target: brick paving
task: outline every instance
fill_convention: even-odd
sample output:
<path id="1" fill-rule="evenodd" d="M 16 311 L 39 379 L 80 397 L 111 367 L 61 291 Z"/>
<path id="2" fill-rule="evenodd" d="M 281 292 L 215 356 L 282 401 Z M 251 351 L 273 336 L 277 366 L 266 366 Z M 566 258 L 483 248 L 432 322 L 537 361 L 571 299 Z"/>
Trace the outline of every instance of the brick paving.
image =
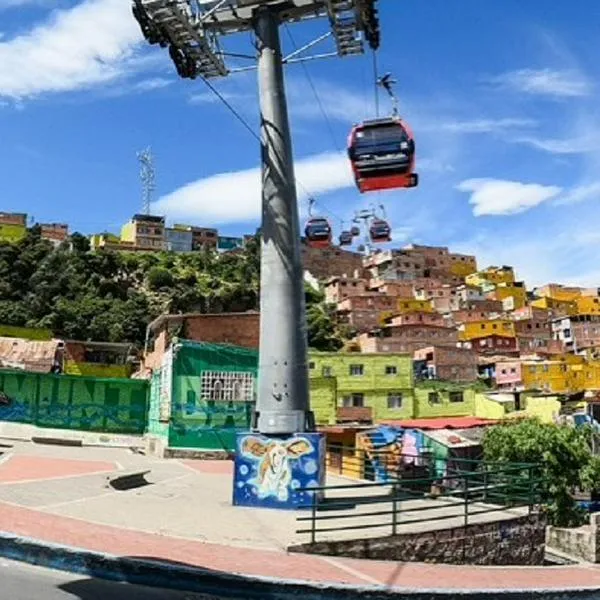
<path id="1" fill-rule="evenodd" d="M 7 457 L 0 465 L 0 483 L 22 483 L 28 481 L 35 481 L 55 479 L 115 471 L 116 467 L 115 463 L 66 459 L 47 458 L 36 456 L 13 455 Z"/>
<path id="2" fill-rule="evenodd" d="M 213 570 L 247 575 L 316 582 L 382 586 L 400 589 L 548 589 L 600 587 L 600 568 L 593 565 L 578 565 L 555 567 L 477 567 L 367 561 L 286 553 L 277 539 L 270 546 L 260 545 L 261 536 L 266 538 L 294 524 L 277 511 L 256 511 L 232 508 L 224 495 L 227 490 L 231 465 L 224 462 L 160 461 L 130 456 L 124 451 L 93 449 L 87 455 L 99 460 L 77 460 L 65 457 L 65 450 L 27 446 L 23 455 L 16 449 L 14 455 L 0 464 L 0 493 L 14 491 L 0 496 L 0 530 L 17 535 L 119 556 L 168 560 Z M 186 531 L 182 524 L 181 534 L 157 526 L 141 531 L 137 521 L 129 523 L 120 518 L 134 510 L 141 512 L 150 500 L 164 511 L 190 483 L 190 477 L 197 487 L 189 490 L 197 504 L 186 504 L 193 518 L 223 531 L 223 537 L 202 537 L 195 531 Z M 154 486 L 122 493 L 103 491 L 97 479 L 97 473 L 146 464 L 156 470 L 159 481 L 160 496 L 143 495 Z M 251 519 L 256 519 L 256 529 L 246 534 L 243 546 L 232 547 L 226 530 L 241 530 L 252 525 Z M 72 490 L 58 508 L 52 504 L 57 489 L 65 493 L 66 486 Z M 31 486 L 36 486 L 37 504 L 27 507 L 21 499 L 32 492 Z M 214 481 L 214 490 L 225 490 L 221 495 L 210 489 L 202 498 L 199 492 Z M 74 456 L 85 456 L 88 449 L 68 450 Z M 97 505 L 92 519 L 82 507 Z M 123 499 L 122 508 L 116 509 L 119 498 Z M 90 493 L 99 493 L 99 497 L 89 498 Z M 228 543 L 214 543 L 225 538 Z M 38 479 L 44 483 L 30 483 Z M 62 511 L 72 514 L 57 514 Z"/>

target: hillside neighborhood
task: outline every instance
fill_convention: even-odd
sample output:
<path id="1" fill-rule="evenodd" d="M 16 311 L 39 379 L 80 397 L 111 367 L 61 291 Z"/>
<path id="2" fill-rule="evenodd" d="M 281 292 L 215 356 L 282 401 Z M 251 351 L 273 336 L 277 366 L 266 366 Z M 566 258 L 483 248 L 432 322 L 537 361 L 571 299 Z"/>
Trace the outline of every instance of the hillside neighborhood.
<path id="1" fill-rule="evenodd" d="M 553 282 L 530 290 L 512 266 L 481 266 L 475 256 L 453 253 L 449 248 L 411 244 L 401 248 L 380 250 L 365 256 L 333 246 L 324 249 L 302 246 L 306 285 L 323 295 L 322 308 L 333 321 L 333 330 L 342 335 L 336 352 L 310 351 L 309 368 L 312 407 L 319 426 L 360 427 L 435 418 L 494 420 L 525 414 L 537 415 L 547 422 L 574 415 L 593 421 L 598 414 L 600 382 L 600 290 L 569 287 Z M 187 343 L 185 352 L 207 354 L 205 372 L 228 373 L 223 379 L 198 376 L 192 410 L 188 390 L 187 415 L 211 412 L 207 407 L 226 400 L 230 410 L 196 432 L 195 436 L 184 435 L 186 445 L 231 451 L 223 439 L 233 440 L 236 428 L 248 426 L 255 389 L 259 335 L 258 295 L 240 312 L 212 311 L 147 314 L 143 344 L 113 340 L 69 339 L 62 331 L 7 322 L 0 325 L 0 358 L 6 383 L 14 372 L 122 380 L 129 378 L 149 383 L 149 399 L 159 393 L 166 371 L 173 369 L 174 348 Z M 124 228 L 131 238 L 120 246 L 92 243 L 83 250 L 89 254 L 134 253 L 174 255 L 179 252 L 167 243 L 164 219 L 136 214 Z M 26 215 L 0 214 L 0 241 L 8 247 L 19 243 L 29 232 Z M 35 234 L 51 243 L 48 252 L 70 251 L 67 225 L 41 225 Z M 203 228 L 189 228 L 197 234 L 195 243 L 179 248 L 180 253 L 210 253 L 219 258 L 216 230 L 211 238 Z M 221 259 L 232 252 L 243 255 L 252 236 L 246 236 L 237 247 L 221 251 Z M 175 388 L 174 405 L 182 404 L 184 393 Z M 135 430 L 143 430 L 145 419 L 136 420 Z M 244 356 L 242 371 L 236 361 Z M 208 350 L 224 344 L 222 351 Z M 229 430 L 225 439 L 218 431 Z"/>

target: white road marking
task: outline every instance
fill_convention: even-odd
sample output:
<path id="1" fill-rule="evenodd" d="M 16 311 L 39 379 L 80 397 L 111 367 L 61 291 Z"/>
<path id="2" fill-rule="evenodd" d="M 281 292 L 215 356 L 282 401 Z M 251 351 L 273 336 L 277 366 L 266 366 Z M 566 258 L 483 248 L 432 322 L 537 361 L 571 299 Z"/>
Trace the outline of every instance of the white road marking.
<path id="1" fill-rule="evenodd" d="M 327 563 L 338 568 L 343 571 L 353 576 L 371 584 L 379 586 L 384 585 L 380 581 L 367 575 L 344 564 L 339 562 L 335 559 L 324 556 L 312 555 Z"/>

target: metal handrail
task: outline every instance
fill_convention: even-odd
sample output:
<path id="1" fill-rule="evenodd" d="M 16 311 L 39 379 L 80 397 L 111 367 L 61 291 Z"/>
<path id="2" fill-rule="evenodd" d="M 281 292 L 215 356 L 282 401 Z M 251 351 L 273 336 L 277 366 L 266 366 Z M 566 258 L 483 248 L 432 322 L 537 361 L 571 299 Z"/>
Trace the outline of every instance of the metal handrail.
<path id="1" fill-rule="evenodd" d="M 477 515 L 506 511 L 515 508 L 528 508 L 529 515 L 541 501 L 540 486 L 544 480 L 539 474 L 540 466 L 534 463 L 485 463 L 481 461 L 475 466 L 482 469 L 425 478 L 395 478 L 385 481 L 310 487 L 298 490 L 311 493 L 312 501 L 310 513 L 297 517 L 299 523 L 310 523 L 310 527 L 297 529 L 296 534 L 310 534 L 311 543 L 316 543 L 318 533 L 324 533 L 391 527 L 391 535 L 397 535 L 399 525 L 404 525 L 445 520 L 456 518 L 462 514 L 464 527 Z M 381 489 L 382 494 L 339 497 L 327 497 L 328 493 L 349 490 L 371 492 Z M 462 511 L 453 515 L 432 513 L 445 508 L 462 505 Z M 435 503 L 421 506 L 407 506 L 408 502 L 435 498 Z M 438 486 L 442 479 L 446 484 L 454 482 L 456 485 L 431 493 L 432 486 Z M 360 523 L 353 520 L 376 517 L 388 518 L 374 523 Z M 341 525 L 321 527 L 321 522 L 341 521 Z M 357 513 L 357 507 L 372 505 L 373 509 Z M 414 488 L 418 485 L 426 486 L 419 491 Z"/>

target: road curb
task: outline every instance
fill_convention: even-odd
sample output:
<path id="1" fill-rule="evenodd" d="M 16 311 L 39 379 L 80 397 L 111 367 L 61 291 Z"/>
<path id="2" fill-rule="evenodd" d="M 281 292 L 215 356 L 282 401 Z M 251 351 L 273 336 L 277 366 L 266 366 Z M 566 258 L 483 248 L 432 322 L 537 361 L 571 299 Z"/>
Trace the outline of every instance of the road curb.
<path id="1" fill-rule="evenodd" d="M 65 546 L 0 532 L 0 556 L 5 558 L 45 567 L 103 579 L 212 595 L 218 598 L 277 600 L 292 600 L 300 598 L 304 600 L 400 600 L 404 598 L 412 600 L 448 600 L 452 598 L 462 598 L 472 600 L 489 600 L 500 597 L 512 600 L 598 600 L 598 588 L 583 588 L 568 590 L 471 590 L 467 591 L 424 589 L 391 590 L 375 586 L 366 586 L 322 584 L 262 577 L 252 577 L 222 572 L 149 558 L 119 557 L 74 547 Z"/>

